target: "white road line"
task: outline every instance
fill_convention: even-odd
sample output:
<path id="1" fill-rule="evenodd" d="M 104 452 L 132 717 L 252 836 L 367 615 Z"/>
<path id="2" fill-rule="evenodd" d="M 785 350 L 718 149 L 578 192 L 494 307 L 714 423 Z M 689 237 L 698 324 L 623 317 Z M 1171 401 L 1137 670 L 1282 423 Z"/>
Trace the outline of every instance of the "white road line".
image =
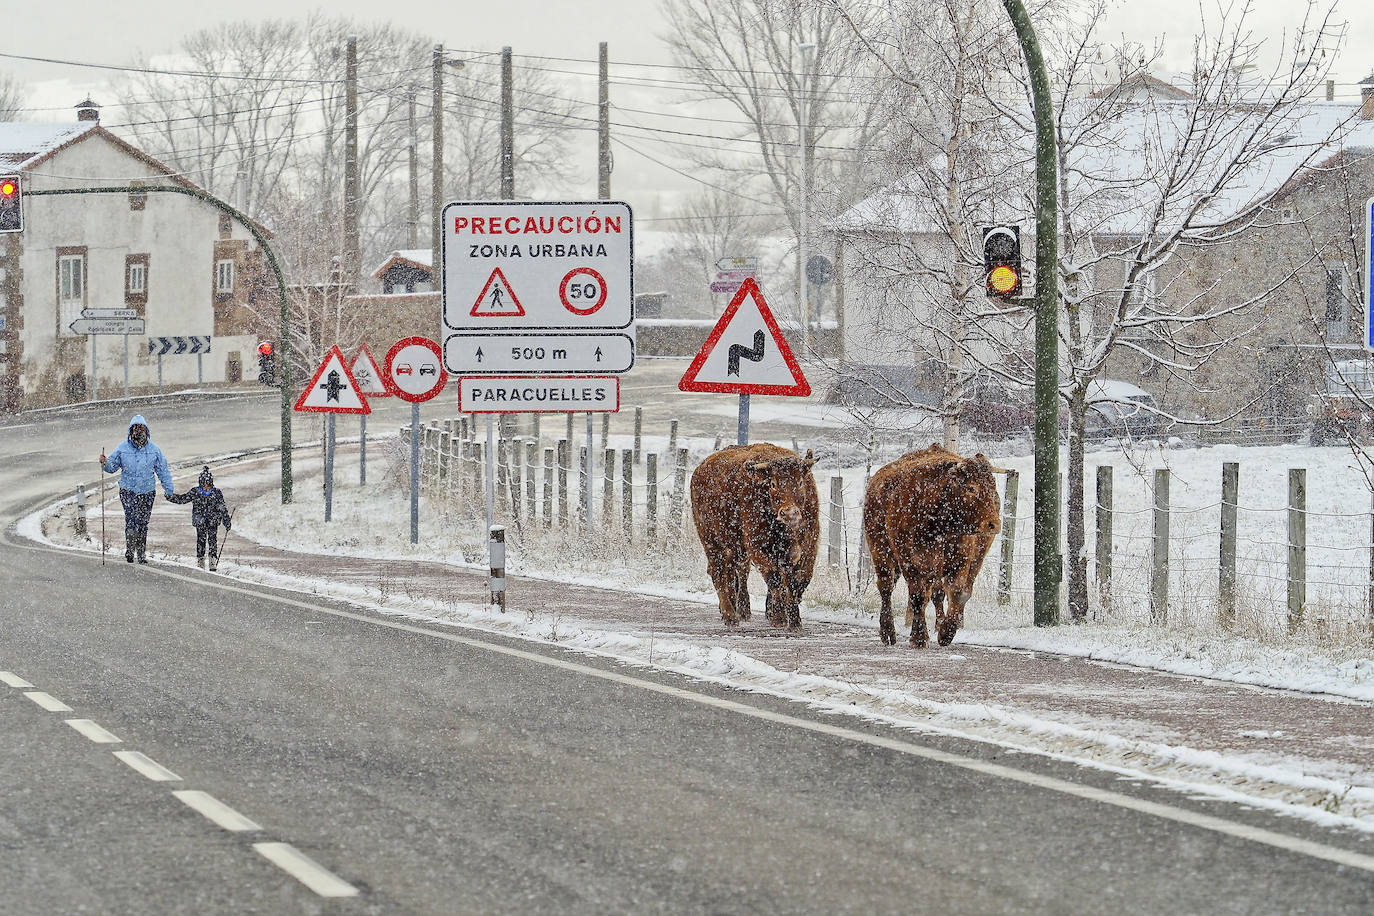
<path id="1" fill-rule="evenodd" d="M 206 792 L 198 790 L 182 790 L 171 793 L 185 804 L 225 830 L 234 832 L 257 831 L 262 829 L 259 825 L 218 800 Z"/>
<path id="2" fill-rule="evenodd" d="M 226 583 L 197 579 L 166 569 L 153 568 L 150 572 L 188 583 L 232 593 L 403 632 L 421 635 L 674 697 L 755 718 L 873 746 L 1092 801 L 1131 810 L 1283 850 L 1374 873 L 1374 856 L 1368 855 L 1181 808 L 947 752 L 919 744 L 761 709 L 722 697 L 716 697 L 493 642 L 338 609 Z M 57 548 L 31 548 L 61 553 Z"/>
<path id="3" fill-rule="evenodd" d="M 0 681 L 2 681 L 8 686 L 14 688 L 31 688 L 34 686 L 22 678 L 8 671 L 0 671 Z"/>
<path id="4" fill-rule="evenodd" d="M 359 893 L 357 889 L 322 867 L 289 844 L 278 842 L 260 842 L 252 845 L 255 850 L 322 897 L 346 897 L 355 896 Z"/>
<path id="5" fill-rule="evenodd" d="M 96 743 L 123 743 L 120 739 L 90 719 L 67 719 L 66 723 L 88 739 Z"/>
<path id="6" fill-rule="evenodd" d="M 140 752 L 134 751 L 113 752 L 115 757 L 150 780 L 157 781 L 181 781 L 181 777 L 157 763 L 150 758 Z"/>
<path id="7" fill-rule="evenodd" d="M 33 691 L 28 691 L 23 694 L 44 709 L 51 712 L 70 712 L 74 710 L 63 702 L 44 692 L 35 690 Z"/>

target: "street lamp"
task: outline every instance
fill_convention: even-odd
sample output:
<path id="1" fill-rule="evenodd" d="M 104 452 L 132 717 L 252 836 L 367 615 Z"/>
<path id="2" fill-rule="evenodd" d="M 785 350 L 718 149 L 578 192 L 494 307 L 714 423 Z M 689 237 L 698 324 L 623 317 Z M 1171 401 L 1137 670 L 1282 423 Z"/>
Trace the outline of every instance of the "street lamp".
<path id="1" fill-rule="evenodd" d="M 810 42 L 799 43 L 802 61 L 802 70 L 800 80 L 799 121 L 799 219 L 797 275 L 802 324 L 801 342 L 802 358 L 810 358 L 810 319 L 809 286 L 806 274 L 808 227 L 808 189 L 807 140 L 810 124 L 809 88 L 811 63 L 817 45 Z"/>

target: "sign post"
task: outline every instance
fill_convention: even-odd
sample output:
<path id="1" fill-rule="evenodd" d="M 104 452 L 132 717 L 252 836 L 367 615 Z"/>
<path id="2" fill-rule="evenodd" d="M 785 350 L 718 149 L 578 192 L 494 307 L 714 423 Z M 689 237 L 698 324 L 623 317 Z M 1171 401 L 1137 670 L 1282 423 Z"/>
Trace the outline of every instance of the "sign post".
<path id="1" fill-rule="evenodd" d="M 586 522 L 591 524 L 595 459 L 591 413 L 618 410 L 620 389 L 614 375 L 628 371 L 634 363 L 633 268 L 633 215 L 627 203 L 603 200 L 578 202 L 455 202 L 443 208 L 442 288 L 445 367 L 460 378 L 460 410 L 488 413 L 488 478 L 491 482 L 492 413 L 586 411 L 588 470 L 582 503 L 587 507 Z M 494 493 L 488 493 L 488 529 L 494 522 Z"/>
<path id="2" fill-rule="evenodd" d="M 1374 316 L 1371 316 L 1371 306 L 1374 302 L 1374 276 L 1371 276 L 1371 269 L 1374 269 L 1374 197 L 1366 202 L 1365 263 L 1364 277 L 1365 281 L 1364 298 L 1366 324 L 1365 347 L 1374 352 Z"/>
<path id="3" fill-rule="evenodd" d="M 745 279 L 679 383 L 679 390 L 694 392 L 732 393 L 739 395 L 739 418 L 737 444 L 748 445 L 750 398 L 754 393 L 806 397 L 812 391 L 755 281 Z"/>
<path id="4" fill-rule="evenodd" d="M 208 335 L 182 335 L 184 336 L 148 337 L 148 353 L 158 357 L 158 393 L 161 394 L 163 378 L 162 369 L 162 357 L 169 353 L 174 355 L 189 354 L 197 354 L 198 366 L 198 383 L 203 382 L 202 354 L 211 352 L 212 337 Z M 134 310 L 111 309 L 107 312 L 130 312 Z M 143 333 L 141 329 L 135 333 Z"/>
<path id="5" fill-rule="evenodd" d="M 363 341 L 355 353 L 350 364 L 350 370 L 358 384 L 360 390 L 367 399 L 392 396 L 386 385 L 385 378 L 369 349 L 367 343 Z M 359 485 L 366 485 L 366 461 L 367 441 L 366 426 L 367 414 L 362 414 L 360 420 Z"/>
<path id="6" fill-rule="evenodd" d="M 340 348 L 336 344 L 328 352 L 295 404 L 295 411 L 328 413 L 325 456 L 324 519 L 328 523 L 332 518 L 333 472 L 335 441 L 335 414 L 367 414 L 371 409 L 343 358 Z"/>
<path id="7" fill-rule="evenodd" d="M 437 396 L 446 386 L 448 375 L 443 367 L 442 352 L 438 343 L 424 337 L 409 337 L 401 340 L 391 347 L 385 359 L 383 379 L 391 394 L 411 403 L 411 501 L 410 506 L 411 544 L 418 544 L 419 522 L 419 469 L 420 403 Z"/>

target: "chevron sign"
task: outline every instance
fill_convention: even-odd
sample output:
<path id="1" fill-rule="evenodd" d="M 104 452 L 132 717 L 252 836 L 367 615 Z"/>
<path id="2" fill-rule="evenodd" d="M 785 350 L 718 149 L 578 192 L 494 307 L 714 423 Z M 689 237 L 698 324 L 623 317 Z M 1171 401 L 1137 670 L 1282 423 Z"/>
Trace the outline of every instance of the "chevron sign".
<path id="1" fill-rule="evenodd" d="M 168 354 L 201 354 L 211 352 L 211 336 L 197 336 L 153 337 L 148 338 L 148 351 L 150 356 L 160 356 Z"/>

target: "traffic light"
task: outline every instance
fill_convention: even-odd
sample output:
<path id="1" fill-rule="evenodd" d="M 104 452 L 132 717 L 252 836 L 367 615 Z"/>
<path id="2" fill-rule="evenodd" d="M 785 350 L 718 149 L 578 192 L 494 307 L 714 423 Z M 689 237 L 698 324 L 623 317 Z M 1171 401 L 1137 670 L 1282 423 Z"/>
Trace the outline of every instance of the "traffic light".
<path id="1" fill-rule="evenodd" d="M 986 296 L 1002 299 L 1011 299 L 1020 296 L 1022 289 L 1022 267 L 1019 226 L 1018 225 L 982 227 Z"/>
<path id="2" fill-rule="evenodd" d="M 0 233 L 21 232 L 24 227 L 20 179 L 18 175 L 0 176 Z"/>
<path id="3" fill-rule="evenodd" d="M 273 342 L 269 341 L 261 341 L 258 346 L 257 350 L 259 370 L 258 381 L 262 384 L 268 386 L 277 386 L 276 365 L 276 359 Z"/>

